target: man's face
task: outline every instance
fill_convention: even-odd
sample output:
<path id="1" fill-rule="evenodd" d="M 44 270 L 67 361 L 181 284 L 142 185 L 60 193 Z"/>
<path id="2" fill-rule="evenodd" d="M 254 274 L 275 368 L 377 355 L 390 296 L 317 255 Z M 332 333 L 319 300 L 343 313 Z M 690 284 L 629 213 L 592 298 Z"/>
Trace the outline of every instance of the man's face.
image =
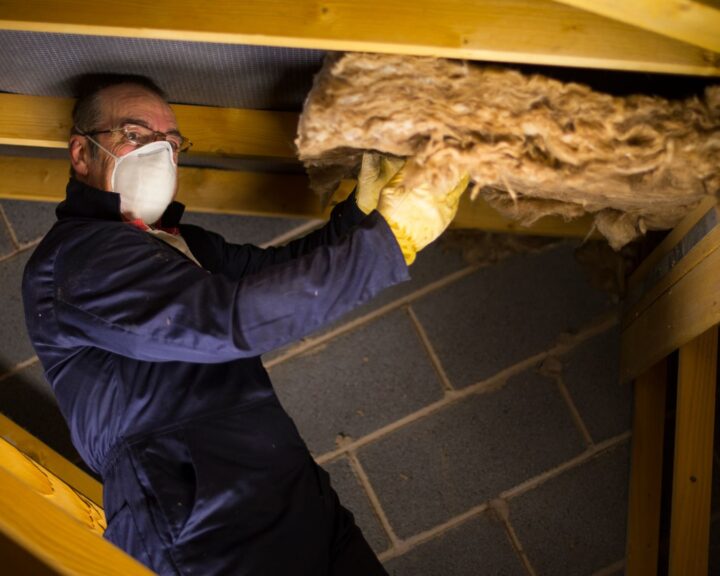
<path id="1" fill-rule="evenodd" d="M 120 128 L 129 124 L 139 125 L 163 133 L 179 133 L 175 116 L 171 108 L 162 98 L 140 86 L 129 84 L 122 84 L 108 88 L 100 92 L 101 119 L 97 126 L 90 127 L 94 130 L 106 130 Z M 83 174 L 76 169 L 79 179 L 96 188 L 111 191 L 111 179 L 115 164 L 115 159 L 101 149 L 96 149 L 94 156 L 87 155 L 87 173 Z M 113 133 L 98 134 L 92 137 L 109 151 L 120 157 L 138 148 L 126 140 L 121 131 Z M 84 137 L 86 147 L 91 144 Z"/>

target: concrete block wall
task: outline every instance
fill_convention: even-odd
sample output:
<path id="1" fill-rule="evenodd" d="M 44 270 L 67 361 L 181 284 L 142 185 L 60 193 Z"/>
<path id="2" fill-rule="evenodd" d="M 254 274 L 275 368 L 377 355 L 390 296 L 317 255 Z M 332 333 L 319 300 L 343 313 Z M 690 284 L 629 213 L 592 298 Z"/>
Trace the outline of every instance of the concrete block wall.
<path id="1" fill-rule="evenodd" d="M 468 265 L 459 252 L 440 241 L 423 252 L 411 269 L 412 281 L 391 289 L 324 330 L 266 356 L 265 362 L 282 402 L 293 417 L 317 460 L 327 469 L 342 500 L 352 511 L 372 546 L 393 576 L 546 575 L 610 575 L 623 573 L 630 436 L 631 389 L 617 384 L 618 334 L 616 304 L 587 284 L 574 260 L 572 243 L 564 242 L 530 254 L 510 256 L 492 265 Z M 32 248 L 54 220 L 52 205 L 3 201 L 0 205 L 0 410 L 72 459 L 76 458 L 53 399 L 24 332 L 19 288 L 22 269 Z M 278 219 L 189 214 L 186 219 L 217 231 L 236 242 L 270 243 L 291 237 L 315 223 Z M 713 566 L 720 570 L 720 546 L 716 546 Z"/>
<path id="2" fill-rule="evenodd" d="M 573 258 L 573 246 L 566 242 L 532 254 L 512 256 L 491 266 L 467 266 L 457 252 L 444 251 L 441 242 L 424 253 L 412 269 L 413 283 L 395 288 L 378 303 L 371 304 L 345 322 L 277 353 L 266 362 L 278 393 L 316 457 L 331 474 L 342 500 L 346 501 L 391 575 L 551 574 L 619 574 L 623 571 L 632 390 L 617 383 L 618 338 L 616 305 L 587 285 Z"/>

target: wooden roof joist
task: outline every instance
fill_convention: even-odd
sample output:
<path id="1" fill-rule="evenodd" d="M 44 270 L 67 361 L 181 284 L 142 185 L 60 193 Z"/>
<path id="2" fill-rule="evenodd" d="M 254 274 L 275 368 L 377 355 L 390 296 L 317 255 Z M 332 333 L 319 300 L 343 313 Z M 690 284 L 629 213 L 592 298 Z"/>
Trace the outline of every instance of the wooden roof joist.
<path id="1" fill-rule="evenodd" d="M 180 166 L 179 171 L 180 192 L 177 198 L 193 211 L 254 215 L 317 218 L 323 215 L 323 203 L 320 197 L 309 190 L 306 177 L 302 175 L 218 170 Z M 65 189 L 69 176 L 69 161 L 62 160 L 26 158 L 0 156 L 0 170 L 4 175 L 3 182 L 0 186 L 0 198 L 22 200 L 33 200 L 59 202 L 65 198 Z"/>
<path id="2" fill-rule="evenodd" d="M 720 286 L 717 280 L 720 276 L 720 205 L 717 198 L 709 197 L 671 231 L 630 277 L 621 327 L 620 381 L 628 382 L 643 374 L 667 355 L 691 342 L 697 337 L 720 323 Z"/>
<path id="3" fill-rule="evenodd" d="M 103 509 L 94 502 L 78 493 L 69 483 L 35 460 L 5 439 L 0 438 L 0 469 L 8 472 L 34 489 L 40 494 L 95 533 L 102 535 L 106 527 L 106 521 Z"/>
<path id="4" fill-rule="evenodd" d="M 415 0 L 348 2 L 341 0 L 280 0 L 273 2 L 222 0 L 213 3 L 211 10 L 194 0 L 140 0 L 133 2 L 132 10 L 109 11 L 103 3 L 87 0 L 59 3 L 53 0 L 8 0 L 0 4 L 0 29 L 44 32 L 293 47 L 348 51 L 364 51 L 437 56 L 490 61 L 715 76 L 720 75 L 718 54 L 688 43 L 697 38 L 717 37 L 716 20 L 717 10 L 710 8 L 710 18 L 666 20 L 651 27 L 665 35 L 637 28 L 637 13 L 647 4 L 671 5 L 671 1 L 629 0 L 603 3 L 621 6 L 602 11 L 629 24 L 558 2 L 547 0 Z M 716 43 L 702 40 L 700 45 L 716 50 Z M 667 36 L 682 38 L 684 43 Z"/>
<path id="5" fill-rule="evenodd" d="M 293 142 L 296 134 L 298 115 L 294 113 L 184 105 L 173 105 L 181 131 L 194 142 L 189 154 L 254 158 L 266 158 L 276 160 L 295 160 L 296 156 Z M 0 94 L 0 144 L 56 148 L 66 148 L 71 126 L 71 112 L 74 99 L 6 94 Z"/>
<path id="6" fill-rule="evenodd" d="M 697 0 L 570 0 L 555 0 L 558 2 L 572 6 L 676 39 L 716 52 L 720 52 L 720 8 Z"/>
<path id="7" fill-rule="evenodd" d="M 51 575 L 68 574 L 83 576 L 102 574 L 110 576 L 150 576 L 152 572 L 80 522 L 65 510 L 57 506 L 45 495 L 47 490 L 56 490 L 63 485 L 60 481 L 49 482 L 38 468 L 36 477 L 17 476 L 6 468 L 8 461 L 3 461 L 0 472 L 0 556 L 3 560 L 4 573 L 15 574 Z"/>
<path id="8" fill-rule="evenodd" d="M 321 197 L 310 190 L 307 178 L 303 175 L 232 171 L 199 168 L 179 167 L 180 189 L 178 199 L 191 211 L 263 216 L 326 218 L 330 208 L 325 206 Z M 69 168 L 69 161 L 0 156 L 0 172 L 4 176 L 0 184 L 0 199 L 28 200 L 58 202 L 64 198 Z M 566 223 L 560 218 L 543 218 L 530 227 L 524 227 L 503 217 L 481 200 L 471 201 L 467 193 L 463 198 L 453 226 L 460 228 L 473 228 L 499 232 L 512 232 L 561 237 L 585 237 L 591 229 L 591 221 L 585 218 Z M 347 195 L 351 190 L 353 183 L 347 180 L 342 187 Z"/>
<path id="9" fill-rule="evenodd" d="M 44 443 L 4 415 L 0 413 L 0 442 L 5 441 L 13 446 L 50 472 L 60 478 L 76 492 L 89 500 L 98 507 L 103 507 L 102 485 L 97 481 Z"/>
<path id="10" fill-rule="evenodd" d="M 0 532 L 0 556 L 4 573 L 37 576 L 66 574 L 91 576 L 97 574 L 130 576 L 151 575 L 150 570 L 102 538 L 107 523 L 101 505 L 102 485 L 93 479 L 35 437 L 4 416 L 0 415 Z"/>

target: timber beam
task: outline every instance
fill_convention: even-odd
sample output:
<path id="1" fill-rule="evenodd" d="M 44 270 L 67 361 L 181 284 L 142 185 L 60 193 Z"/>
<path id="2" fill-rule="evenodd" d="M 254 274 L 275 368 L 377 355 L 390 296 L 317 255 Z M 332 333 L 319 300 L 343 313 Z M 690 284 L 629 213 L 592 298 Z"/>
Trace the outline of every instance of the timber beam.
<path id="1" fill-rule="evenodd" d="M 345 51 L 363 51 L 420 55 L 489 61 L 714 76 L 720 75 L 717 53 L 572 6 L 548 0 L 412 0 L 349 2 L 342 0 L 280 0 L 273 2 L 222 0 L 213 3 L 212 10 L 193 0 L 136 0 L 131 10 L 109 11 L 105 4 L 92 0 L 76 0 L 58 3 L 54 0 L 6 0 L 0 3 L 0 29 L 40 32 L 289 47 Z M 635 0 L 637 7 L 648 3 Z M 633 4 L 633 0 L 625 0 L 622 5 Z"/>
<path id="2" fill-rule="evenodd" d="M 179 168 L 179 200 L 191 211 L 260 216 L 292 217 L 316 219 L 327 218 L 330 209 L 320 196 L 311 191 L 306 175 L 235 171 L 184 167 Z M 0 199 L 58 202 L 63 200 L 68 179 L 69 162 L 63 160 L 41 159 L 0 156 L 0 173 L 4 174 L 0 187 Z M 568 222 L 558 217 L 544 217 L 528 228 L 505 218 L 481 200 L 471 201 L 468 194 L 464 194 L 453 226 L 457 228 L 473 228 L 496 232 L 510 232 L 535 235 L 585 238 L 593 227 L 589 217 Z M 354 182 L 345 180 L 341 186 L 347 196 L 352 190 Z"/>
<path id="3" fill-rule="evenodd" d="M 74 490 L 68 483 L 34 460 L 4 439 L 0 439 L 0 470 L 6 471 L 25 484 L 36 493 L 42 496 L 80 523 L 87 529 L 96 533 L 102 535 L 106 527 L 106 522 L 103 509 Z"/>
<path id="4" fill-rule="evenodd" d="M 29 475 L 18 476 L 4 466 L 0 467 L 0 556 L 3 560 L 3 573 L 18 575 L 63 575 L 93 576 L 99 574 L 113 576 L 152 575 L 150 571 L 141 564 L 102 538 L 98 532 L 90 529 L 83 522 L 52 502 L 42 491 L 43 486 L 53 491 L 63 486 L 60 481 L 51 484 L 39 468 L 34 474 L 32 464 L 27 463 Z"/>
<path id="5" fill-rule="evenodd" d="M 78 494 L 90 502 L 97 508 L 102 508 L 103 504 L 102 484 L 76 466 L 36 437 L 5 416 L 0 413 L 0 442 L 4 441 L 31 459 L 50 474 L 60 478 Z"/>
<path id="6" fill-rule="evenodd" d="M 696 0 L 554 0 L 560 3 L 566 4 L 675 39 L 716 52 L 720 52 L 720 9 L 717 4 L 713 5 Z"/>
<path id="7" fill-rule="evenodd" d="M 298 113 L 183 105 L 172 105 L 181 131 L 194 142 L 189 154 L 230 157 L 263 158 L 278 160 L 297 160 L 293 142 L 297 131 Z M 0 94 L 0 144 L 52 148 L 66 148 L 71 127 L 71 113 L 75 99 L 7 94 Z"/>
<path id="8" fill-rule="evenodd" d="M 150 575 L 149 570 L 102 538 L 106 525 L 105 515 L 101 505 L 101 485 L 32 435 L 4 416 L 0 415 L 0 527 L 0 551 L 3 573 L 25 576 L 72 574 L 77 575 Z"/>
<path id="9" fill-rule="evenodd" d="M 650 369 L 669 354 L 685 345 L 720 322 L 720 208 L 717 197 L 708 197 L 669 234 L 634 273 L 629 281 L 622 323 L 620 372 L 622 381 L 633 380 Z"/>

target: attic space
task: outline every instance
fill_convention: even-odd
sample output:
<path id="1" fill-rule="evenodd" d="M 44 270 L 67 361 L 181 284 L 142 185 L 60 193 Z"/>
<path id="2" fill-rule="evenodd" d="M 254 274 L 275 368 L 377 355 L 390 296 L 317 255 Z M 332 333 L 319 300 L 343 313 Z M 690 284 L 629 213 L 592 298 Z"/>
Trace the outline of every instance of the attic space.
<path id="1" fill-rule="evenodd" d="M 0 462 L 0 494 L 40 496 L 80 520 L 45 529 L 35 548 L 14 545 L 60 571 L 67 556 L 81 562 L 88 527 L 102 533 L 102 478 L 82 460 L 26 329 L 21 287 L 26 263 L 55 221 L 69 178 L 68 143 L 77 88 L 88 74 L 139 74 L 155 81 L 166 94 L 182 131 L 194 143 L 179 159 L 177 199 L 187 207 L 182 221 L 221 234 L 229 243 L 280 247 L 321 227 L 333 207 L 353 192 L 364 152 L 407 158 L 403 185 L 445 190 L 448 182 L 468 173 L 471 181 L 452 225 L 409 268 L 409 279 L 294 342 L 261 355 L 283 407 L 387 572 L 393 576 L 619 576 L 664 572 L 657 565 L 668 564 L 672 446 L 666 443 L 661 542 L 652 551 L 655 572 L 640 570 L 628 554 L 635 385 L 624 377 L 626 316 L 659 281 L 641 263 L 720 193 L 720 7 L 716 1 L 680 2 L 695 20 L 676 17 L 674 2 L 658 2 L 657 14 L 645 14 L 645 2 L 447 0 L 445 2 L 220 2 L 200 9 L 189 0 L 134 2 L 131 11 L 83 0 L 0 2 L 0 441 L 17 448 L 17 462 L 32 461 L 70 487 L 66 501 L 25 481 L 9 461 Z M 712 496 L 703 568 L 720 575 L 720 424 L 710 445 Z M 0 533 L 10 535 L 31 508 L 6 513 L 0 496 Z M 119 552 L 100 539 L 86 568 Z M 675 423 L 676 401 L 668 400 L 666 434 Z M 716 222 L 693 241 L 718 238 Z M 668 378 L 668 399 L 678 391 L 678 378 Z M 668 352 L 669 373 L 677 371 L 678 355 Z"/>

